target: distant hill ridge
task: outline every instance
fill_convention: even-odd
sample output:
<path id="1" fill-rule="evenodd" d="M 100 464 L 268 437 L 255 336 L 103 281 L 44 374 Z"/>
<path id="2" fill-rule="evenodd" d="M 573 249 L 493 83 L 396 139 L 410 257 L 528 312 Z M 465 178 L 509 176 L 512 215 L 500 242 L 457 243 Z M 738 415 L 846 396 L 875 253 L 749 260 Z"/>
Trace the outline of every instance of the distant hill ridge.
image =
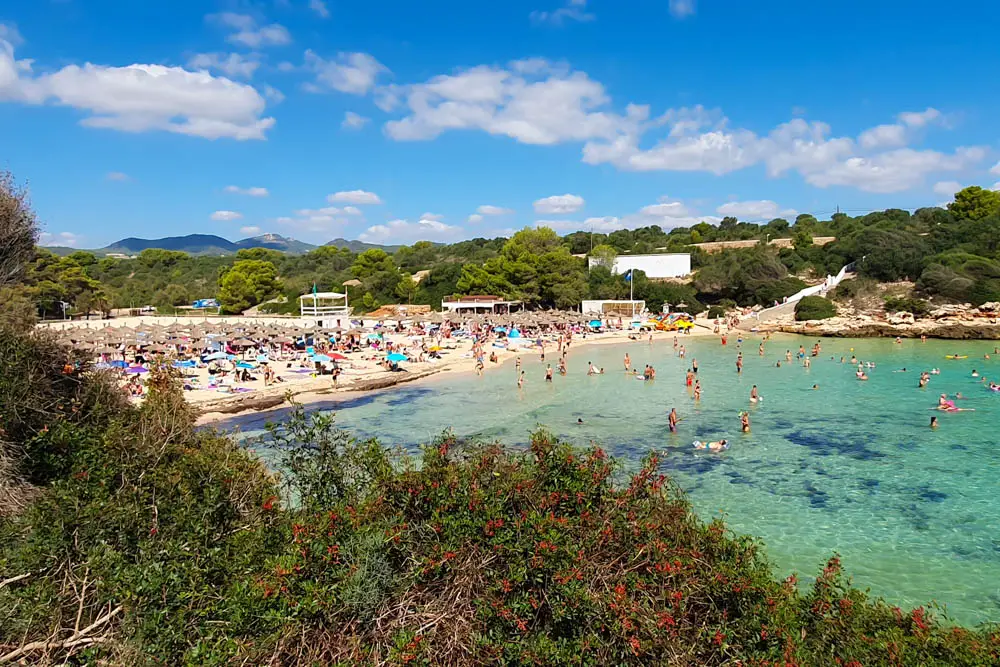
<path id="1" fill-rule="evenodd" d="M 115 254 L 137 254 L 147 249 L 160 249 L 184 252 L 193 255 L 232 255 L 241 249 L 256 248 L 265 248 L 293 254 L 302 254 L 313 250 L 319 246 L 271 233 L 267 233 L 258 236 L 232 241 L 216 235 L 206 234 L 195 234 L 155 239 L 147 239 L 132 237 L 119 240 L 105 247 L 90 251 L 100 255 Z M 354 252 L 361 252 L 368 249 L 377 248 L 392 253 L 402 246 L 386 246 L 339 238 L 324 245 L 339 247 L 346 247 Z M 75 250 L 71 248 L 60 248 L 59 254 L 66 254 Z"/>

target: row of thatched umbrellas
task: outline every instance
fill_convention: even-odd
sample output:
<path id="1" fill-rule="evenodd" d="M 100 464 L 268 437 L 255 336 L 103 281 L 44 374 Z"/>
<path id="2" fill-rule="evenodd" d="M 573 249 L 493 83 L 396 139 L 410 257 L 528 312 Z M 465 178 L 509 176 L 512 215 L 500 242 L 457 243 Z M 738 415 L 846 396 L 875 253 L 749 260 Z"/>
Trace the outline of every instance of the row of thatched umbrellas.
<path id="1" fill-rule="evenodd" d="M 371 329 L 331 327 L 306 327 L 294 325 L 243 323 L 213 323 L 205 321 L 197 323 L 176 322 L 167 326 L 143 324 L 136 327 L 122 326 L 107 326 L 91 329 L 74 328 L 62 331 L 63 337 L 72 340 L 77 347 L 92 348 L 98 353 L 113 353 L 118 351 L 110 345 L 124 344 L 140 346 L 151 352 L 168 351 L 164 344 L 209 338 L 216 342 L 224 342 L 235 347 L 252 347 L 262 343 L 291 344 L 305 336 L 318 334 L 331 335 L 344 334 L 352 336 L 368 333 Z M 590 315 L 563 311 L 539 311 L 490 316 L 433 313 L 413 317 L 403 321 L 441 325 L 447 322 L 453 325 L 469 322 L 483 324 L 526 327 L 583 324 L 594 318 Z"/>

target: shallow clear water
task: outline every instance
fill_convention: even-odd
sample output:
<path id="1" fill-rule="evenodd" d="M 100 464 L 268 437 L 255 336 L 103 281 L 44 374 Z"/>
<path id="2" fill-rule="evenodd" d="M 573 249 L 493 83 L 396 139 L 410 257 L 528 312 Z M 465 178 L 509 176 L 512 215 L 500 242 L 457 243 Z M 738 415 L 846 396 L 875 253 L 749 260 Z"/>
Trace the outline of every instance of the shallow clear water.
<path id="1" fill-rule="evenodd" d="M 993 342 L 966 342 L 823 339 L 821 354 L 807 370 L 797 360 L 787 365 L 784 354 L 804 343 L 807 352 L 815 340 L 788 336 L 771 339 L 764 358 L 757 355 L 758 339 L 748 338 L 743 345 L 745 367 L 742 375 L 735 374 L 736 345 L 722 347 L 716 338 L 682 339 L 688 359 L 678 359 L 670 340 L 578 348 L 569 353 L 569 375 L 544 383 L 544 366 L 535 353 L 522 355 L 528 383 L 519 392 L 513 362 L 483 376 L 442 374 L 420 383 L 322 406 L 336 411 L 339 424 L 363 436 L 378 436 L 385 444 L 410 446 L 428 442 L 450 425 L 458 435 L 480 434 L 521 445 L 539 424 L 580 445 L 595 441 L 633 465 L 652 448 L 665 450 L 665 468 L 688 493 L 697 511 L 704 519 L 722 513 L 733 530 L 761 537 L 780 576 L 796 570 L 804 578 L 816 573 L 835 549 L 856 583 L 897 604 L 914 606 L 936 600 L 958 622 L 1000 621 L 1000 472 L 996 420 L 1000 410 L 1000 397 L 970 376 L 973 369 L 1000 380 L 1000 357 L 984 360 L 995 348 Z M 624 374 L 622 360 L 626 350 L 637 368 L 651 362 L 657 370 L 657 380 L 645 383 Z M 958 405 L 976 410 L 952 415 L 931 410 L 942 392 L 968 396 Z M 703 395 L 699 405 L 694 402 L 683 378 L 693 356 L 698 359 Z M 695 451 L 691 441 L 729 438 L 733 447 L 719 455 Z M 857 381 L 849 362 L 852 347 L 859 359 L 876 361 L 868 382 Z M 676 435 L 668 434 L 665 415 L 674 406 L 683 419 Z M 926 390 L 917 388 L 919 369 L 941 368 Z M 251 417 L 228 423 L 252 434 L 265 420 Z M 738 412 L 751 410 L 752 434 L 740 434 Z M 754 383 L 765 400 L 752 408 L 747 397 Z M 604 376 L 587 377 L 587 361 L 607 369 Z M 969 354 L 967 360 L 945 360 L 950 353 Z M 940 429 L 928 428 L 931 415 L 939 416 Z"/>

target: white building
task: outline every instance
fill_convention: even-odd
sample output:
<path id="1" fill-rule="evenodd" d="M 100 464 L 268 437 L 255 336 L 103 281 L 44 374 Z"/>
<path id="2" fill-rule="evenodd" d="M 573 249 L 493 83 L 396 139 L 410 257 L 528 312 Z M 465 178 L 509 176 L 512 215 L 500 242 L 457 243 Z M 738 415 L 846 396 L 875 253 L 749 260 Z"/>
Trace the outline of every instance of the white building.
<path id="1" fill-rule="evenodd" d="M 617 255 L 611 268 L 613 274 L 622 274 L 632 270 L 642 270 L 648 279 L 679 278 L 691 274 L 691 264 L 690 253 L 664 253 L 662 254 L 628 255 Z M 599 258 L 589 257 L 589 264 L 591 268 L 601 264 Z"/>
<path id="2" fill-rule="evenodd" d="M 300 314 L 304 322 L 317 326 L 330 328 L 337 327 L 350 328 L 350 311 L 347 295 L 342 293 L 329 292 L 308 293 L 299 297 L 300 305 Z"/>
<path id="3" fill-rule="evenodd" d="M 454 295 L 444 297 L 442 301 L 442 310 L 456 313 L 469 312 L 473 313 L 486 312 L 497 314 L 509 313 L 519 308 L 523 311 L 523 303 L 519 301 L 505 300 L 500 297 L 492 295 Z"/>

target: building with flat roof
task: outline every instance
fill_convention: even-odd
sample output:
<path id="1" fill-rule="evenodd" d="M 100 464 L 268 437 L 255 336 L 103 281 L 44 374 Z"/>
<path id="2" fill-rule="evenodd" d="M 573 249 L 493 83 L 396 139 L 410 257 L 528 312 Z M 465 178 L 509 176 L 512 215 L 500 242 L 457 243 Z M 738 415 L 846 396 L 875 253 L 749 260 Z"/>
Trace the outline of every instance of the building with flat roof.
<path id="1" fill-rule="evenodd" d="M 453 295 L 445 297 L 442 301 L 442 309 L 448 311 L 457 313 L 462 312 L 487 312 L 495 314 L 509 313 L 519 309 L 523 310 L 523 301 L 505 300 L 500 297 L 492 295 Z"/>
<path id="2" fill-rule="evenodd" d="M 315 292 L 300 296 L 300 314 L 303 320 L 310 321 L 319 327 L 340 327 L 345 328 L 350 327 L 350 309 L 348 305 L 348 298 L 346 294 L 333 292 Z"/>
<path id="3" fill-rule="evenodd" d="M 640 270 L 644 272 L 647 278 L 655 279 L 680 278 L 691 274 L 691 264 L 690 253 L 662 253 L 660 254 L 628 255 L 618 255 L 615 259 L 611 271 L 615 274 L 623 274 L 631 270 Z M 592 268 L 601 264 L 601 259 L 590 256 L 588 265 Z"/>

